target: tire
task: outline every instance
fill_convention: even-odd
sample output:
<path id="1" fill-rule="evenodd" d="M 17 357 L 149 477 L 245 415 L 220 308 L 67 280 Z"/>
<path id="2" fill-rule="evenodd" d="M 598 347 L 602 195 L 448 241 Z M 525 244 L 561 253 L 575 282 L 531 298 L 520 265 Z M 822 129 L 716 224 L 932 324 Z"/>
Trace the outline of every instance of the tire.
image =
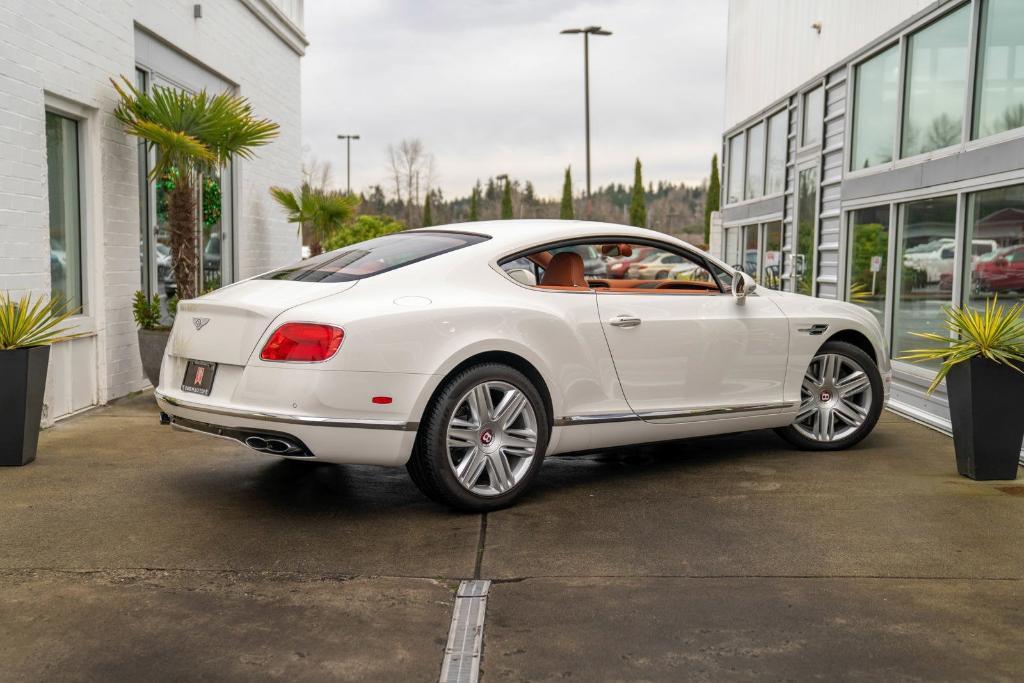
<path id="1" fill-rule="evenodd" d="M 878 421 L 883 405 L 883 388 L 881 376 L 873 359 L 860 348 L 846 342 L 830 341 L 824 344 L 815 355 L 806 373 L 802 390 L 800 411 L 792 425 L 774 430 L 786 441 L 802 450 L 829 451 L 847 449 L 859 442 L 870 433 Z M 854 377 L 859 370 L 865 376 L 856 382 Z M 828 393 L 829 399 L 821 400 Z"/>
<path id="2" fill-rule="evenodd" d="M 407 465 L 411 479 L 427 497 L 456 509 L 469 512 L 484 512 L 505 507 L 517 500 L 530 485 L 540 468 L 549 439 L 550 423 L 544 402 L 538 390 L 526 376 L 514 368 L 499 363 L 482 363 L 458 372 L 447 380 L 425 411 L 413 453 Z M 504 406 L 506 415 L 499 414 Z"/>

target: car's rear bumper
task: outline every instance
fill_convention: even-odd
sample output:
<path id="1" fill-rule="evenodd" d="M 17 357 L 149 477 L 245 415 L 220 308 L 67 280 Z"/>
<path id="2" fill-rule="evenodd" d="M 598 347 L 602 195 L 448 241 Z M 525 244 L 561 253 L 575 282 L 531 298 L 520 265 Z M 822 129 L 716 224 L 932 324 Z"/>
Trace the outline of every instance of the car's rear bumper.
<path id="1" fill-rule="evenodd" d="M 230 439 L 254 447 L 249 437 L 261 438 L 265 441 L 276 438 L 295 446 L 294 450 L 276 452 L 268 449 L 257 449 L 270 455 L 347 464 L 369 464 L 400 467 L 409 459 L 419 423 L 394 420 L 359 418 L 351 419 L 290 414 L 241 409 L 226 405 L 192 402 L 156 391 L 157 404 L 171 419 L 171 424 L 178 428 Z"/>

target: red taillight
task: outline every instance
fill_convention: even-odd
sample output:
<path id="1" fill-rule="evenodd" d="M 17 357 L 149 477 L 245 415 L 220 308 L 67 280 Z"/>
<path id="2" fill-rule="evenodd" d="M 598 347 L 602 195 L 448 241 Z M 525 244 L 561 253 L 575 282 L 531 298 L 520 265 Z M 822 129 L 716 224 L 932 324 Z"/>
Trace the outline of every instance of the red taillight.
<path id="1" fill-rule="evenodd" d="M 342 342 L 345 334 L 341 328 L 326 325 L 307 323 L 287 323 L 276 329 L 261 351 L 260 358 L 267 361 L 291 361 L 310 362 L 323 361 L 333 356 Z"/>

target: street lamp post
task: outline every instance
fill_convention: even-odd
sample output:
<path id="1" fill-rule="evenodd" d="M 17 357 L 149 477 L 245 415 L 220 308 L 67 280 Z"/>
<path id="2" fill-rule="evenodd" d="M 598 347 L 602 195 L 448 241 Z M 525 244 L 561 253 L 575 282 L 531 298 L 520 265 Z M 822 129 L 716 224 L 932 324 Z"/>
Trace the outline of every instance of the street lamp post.
<path id="1" fill-rule="evenodd" d="M 591 218 L 591 170 L 590 137 L 589 94 L 589 38 L 591 34 L 604 36 L 611 35 L 611 32 L 603 29 L 599 26 L 589 26 L 582 28 L 573 28 L 562 30 L 560 34 L 583 34 L 584 40 L 584 75 L 585 97 L 585 127 L 586 149 L 586 175 L 587 217 Z"/>
<path id="2" fill-rule="evenodd" d="M 351 160 L 350 147 L 351 141 L 360 139 L 360 135 L 340 134 L 336 136 L 339 139 L 344 139 L 346 142 L 346 185 L 347 193 L 351 194 L 350 176 L 351 172 L 351 167 L 350 158 Z"/>

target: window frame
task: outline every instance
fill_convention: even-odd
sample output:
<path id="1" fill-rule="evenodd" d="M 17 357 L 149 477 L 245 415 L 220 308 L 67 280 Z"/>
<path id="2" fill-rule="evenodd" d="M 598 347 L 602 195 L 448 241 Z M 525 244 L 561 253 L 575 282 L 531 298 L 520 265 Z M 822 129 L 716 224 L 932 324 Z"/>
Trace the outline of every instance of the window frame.
<path id="1" fill-rule="evenodd" d="M 827 114 L 827 85 L 823 76 L 798 92 L 799 127 L 798 134 L 798 152 L 824 145 L 824 121 Z M 806 107 L 807 97 L 812 93 L 819 90 L 822 94 L 822 117 L 818 124 L 819 141 L 810 143 L 805 140 L 806 133 L 805 126 Z"/>
<path id="2" fill-rule="evenodd" d="M 944 157 L 964 151 L 973 123 L 972 111 L 975 86 L 974 79 L 976 59 L 979 6 L 978 0 L 965 0 L 943 8 L 941 12 L 910 28 L 901 34 L 900 87 L 898 113 L 898 137 L 896 141 L 896 153 L 893 169 L 917 164 L 930 159 Z M 910 38 L 930 28 L 970 4 L 970 15 L 968 21 L 967 61 L 965 77 L 964 97 L 962 107 L 960 141 L 954 144 L 908 156 L 902 155 L 904 118 L 910 81 L 907 66 L 909 60 Z"/>
<path id="3" fill-rule="evenodd" d="M 788 100 L 772 107 L 756 117 L 745 122 L 743 126 L 724 136 L 725 144 L 725 161 L 724 206 L 737 206 L 783 196 L 786 192 L 786 176 L 790 158 L 789 153 L 790 125 L 789 116 L 790 108 Z M 780 191 L 771 193 L 767 192 L 768 164 L 768 154 L 770 143 L 770 121 L 779 114 L 785 114 L 785 141 L 783 146 L 782 187 Z M 759 125 L 765 126 L 761 149 L 762 162 L 761 167 L 762 178 L 760 195 L 750 198 L 745 197 L 747 189 L 746 183 L 749 165 L 749 130 Z M 734 202 L 729 202 L 729 183 L 731 168 L 731 140 L 743 136 L 742 148 L 744 156 L 741 176 L 740 199 Z"/>
<path id="4" fill-rule="evenodd" d="M 521 283 L 512 278 L 502 267 L 506 263 L 543 251 L 579 245 L 624 244 L 646 246 L 665 251 L 690 260 L 707 270 L 718 289 L 717 295 L 731 294 L 731 282 L 726 288 L 718 276 L 716 268 L 729 274 L 734 274 L 734 270 L 710 257 L 706 254 L 695 249 L 667 243 L 652 238 L 624 235 L 599 235 L 578 237 L 542 243 L 506 254 L 495 259 L 492 264 L 492 268 L 508 281 L 529 290 L 557 294 L 584 294 L 609 293 L 626 294 L 630 292 L 616 292 L 610 289 L 600 288 L 591 288 L 574 290 L 564 289 L 549 289 L 538 285 L 532 286 Z M 662 292 L 680 295 L 694 294 L 685 290 L 666 290 Z M 709 295 L 702 292 L 701 296 Z"/>
<path id="5" fill-rule="evenodd" d="M 94 264 L 102 263 L 101 241 L 94 238 L 95 227 L 103 224 L 101 202 L 92 199 L 99 196 L 99 182 L 102 170 L 100 153 L 97 147 L 101 126 L 98 120 L 99 113 L 97 109 L 44 90 L 43 113 L 51 113 L 77 122 L 78 179 L 79 191 L 81 282 L 81 310 L 67 319 L 68 332 L 85 336 L 95 336 L 98 329 L 95 312 L 103 309 L 104 299 L 99 277 L 93 276 L 92 269 Z M 47 197 L 50 190 L 47 183 Z"/>

